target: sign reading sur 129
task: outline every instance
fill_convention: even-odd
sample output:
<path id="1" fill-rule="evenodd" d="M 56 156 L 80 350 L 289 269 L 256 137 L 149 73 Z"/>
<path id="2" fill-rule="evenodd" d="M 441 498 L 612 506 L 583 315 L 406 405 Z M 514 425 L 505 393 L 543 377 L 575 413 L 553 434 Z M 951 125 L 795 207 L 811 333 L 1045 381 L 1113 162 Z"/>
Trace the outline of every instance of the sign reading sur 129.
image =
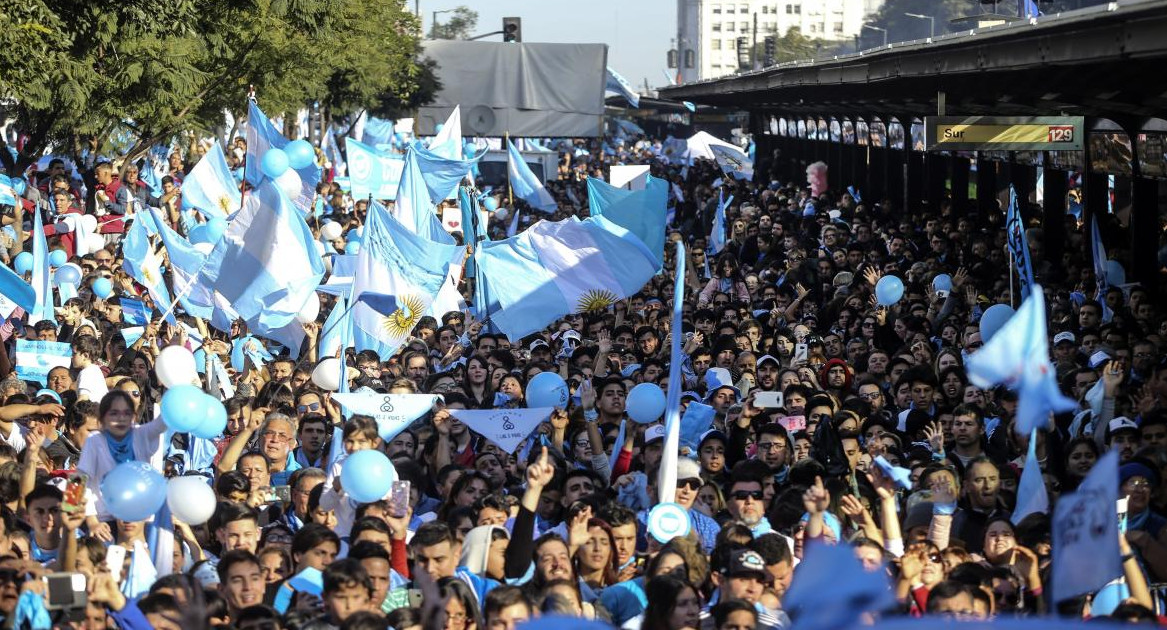
<path id="1" fill-rule="evenodd" d="M 1005 150 L 1022 151 L 1083 150 L 1084 130 L 1084 117 L 1007 117 L 977 116 L 963 117 L 944 116 L 940 117 L 925 117 L 925 138 L 927 149 L 931 151 L 948 150 Z"/>

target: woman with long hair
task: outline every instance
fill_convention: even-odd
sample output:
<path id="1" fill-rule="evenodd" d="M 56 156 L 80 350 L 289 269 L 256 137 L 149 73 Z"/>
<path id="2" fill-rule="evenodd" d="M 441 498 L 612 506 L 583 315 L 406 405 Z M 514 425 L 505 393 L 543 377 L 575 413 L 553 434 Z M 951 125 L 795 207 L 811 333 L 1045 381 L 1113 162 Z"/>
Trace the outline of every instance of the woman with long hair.
<path id="1" fill-rule="evenodd" d="M 696 588 L 686 581 L 670 575 L 661 575 L 648 581 L 645 591 L 648 603 L 644 613 L 640 630 L 697 630 L 701 626 L 700 622 L 701 600 Z"/>
<path id="2" fill-rule="evenodd" d="M 576 572 L 593 590 L 598 591 L 616 582 L 619 571 L 619 564 L 615 549 L 615 540 L 610 526 L 600 518 L 590 518 L 587 525 L 588 538 L 575 553 Z"/>
<path id="3" fill-rule="evenodd" d="M 698 308 L 706 308 L 712 301 L 715 293 L 724 293 L 730 296 L 731 301 L 749 303 L 750 299 L 749 291 L 740 270 L 739 264 L 734 257 L 727 255 L 718 259 L 712 270 L 713 277 L 706 284 L 699 295 Z"/>
<path id="4" fill-rule="evenodd" d="M 462 385 L 462 390 L 470 400 L 472 408 L 481 409 L 492 409 L 494 402 L 494 389 L 490 380 L 491 368 L 484 357 L 478 356 L 472 356 L 467 361 L 465 375 Z"/>

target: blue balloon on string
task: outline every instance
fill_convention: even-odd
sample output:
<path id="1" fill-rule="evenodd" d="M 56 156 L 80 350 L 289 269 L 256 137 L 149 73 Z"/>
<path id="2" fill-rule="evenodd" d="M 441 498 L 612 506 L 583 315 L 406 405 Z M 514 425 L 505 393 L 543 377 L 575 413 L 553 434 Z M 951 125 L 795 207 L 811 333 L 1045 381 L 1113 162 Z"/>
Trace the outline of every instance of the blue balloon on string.
<path id="1" fill-rule="evenodd" d="M 635 386 L 628 394 L 626 401 L 626 410 L 629 417 L 640 424 L 649 424 L 661 418 L 665 411 L 666 403 L 666 396 L 659 386 L 654 383 L 642 383 Z"/>
<path id="2" fill-rule="evenodd" d="M 103 300 L 111 296 L 113 292 L 113 286 L 109 278 L 99 277 L 93 281 L 91 289 L 96 297 Z"/>
<path id="3" fill-rule="evenodd" d="M 951 276 L 947 274 L 940 274 L 935 276 L 932 282 L 932 286 L 933 290 L 939 292 L 941 291 L 950 292 L 953 284 Z"/>
<path id="4" fill-rule="evenodd" d="M 302 169 L 311 166 L 315 161 L 315 152 L 311 144 L 307 141 L 302 139 L 298 139 L 285 146 L 283 150 L 287 157 L 290 168 L 297 169 Z"/>
<path id="5" fill-rule="evenodd" d="M 547 407 L 553 407 L 562 409 L 567 407 L 569 392 L 566 382 L 560 375 L 554 372 L 540 372 L 529 381 L 526 388 L 526 400 L 528 407 L 534 408 Z"/>
<path id="6" fill-rule="evenodd" d="M 12 263 L 17 274 L 22 275 L 31 272 L 34 261 L 33 255 L 29 252 L 19 252 Z"/>
<path id="7" fill-rule="evenodd" d="M 995 304 L 986 309 L 982 315 L 979 324 L 980 334 L 981 332 L 982 343 L 987 343 L 990 339 L 1012 316 L 1015 312 L 1013 308 L 1005 304 Z"/>
<path id="8" fill-rule="evenodd" d="M 348 456 L 344 461 L 341 473 L 341 483 L 345 493 L 359 503 L 369 503 L 383 499 L 389 492 L 397 478 L 397 473 L 391 461 L 380 451 L 371 449 L 358 451 Z"/>
<path id="9" fill-rule="evenodd" d="M 100 484 L 101 494 L 108 512 L 116 518 L 124 522 L 132 522 L 143 521 L 156 513 L 166 500 L 167 487 L 165 478 L 146 462 L 131 460 L 118 465 L 103 478 Z"/>
<path id="10" fill-rule="evenodd" d="M 65 251 L 61 249 L 55 249 L 49 253 L 48 258 L 49 264 L 54 267 L 59 267 L 63 265 L 68 261 L 68 257 Z"/>
<path id="11" fill-rule="evenodd" d="M 270 148 L 264 154 L 260 160 L 260 168 L 264 175 L 272 179 L 276 179 L 289 169 L 289 164 L 288 156 L 283 150 L 276 148 Z"/>
<path id="12" fill-rule="evenodd" d="M 498 202 L 492 197 L 486 197 L 483 201 L 483 207 L 489 212 L 495 212 L 498 208 Z"/>
<path id="13" fill-rule="evenodd" d="M 53 277 L 54 283 L 58 286 L 65 284 L 76 286 L 80 283 L 82 275 L 80 268 L 74 265 L 65 264 L 61 266 L 54 272 Z"/>
<path id="14" fill-rule="evenodd" d="M 876 285 L 876 296 L 878 304 L 885 306 L 891 306 L 897 303 L 902 297 L 904 293 L 904 286 L 901 279 L 892 275 L 886 275 L 879 279 Z"/>

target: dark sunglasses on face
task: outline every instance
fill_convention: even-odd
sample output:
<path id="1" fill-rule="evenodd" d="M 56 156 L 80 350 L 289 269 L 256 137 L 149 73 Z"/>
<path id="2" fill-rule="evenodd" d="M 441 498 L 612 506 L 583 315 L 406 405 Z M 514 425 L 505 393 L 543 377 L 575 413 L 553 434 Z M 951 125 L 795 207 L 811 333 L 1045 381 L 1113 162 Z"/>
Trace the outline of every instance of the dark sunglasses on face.
<path id="1" fill-rule="evenodd" d="M 314 412 L 320 409 L 320 402 L 316 402 L 308 405 L 299 405 L 297 408 L 297 412 L 301 414 L 306 413 L 310 411 Z"/>
<path id="2" fill-rule="evenodd" d="M 734 491 L 731 496 L 734 500 L 743 501 L 751 498 L 757 501 L 761 501 L 763 498 L 763 492 L 759 490 L 760 491 Z"/>
<path id="3" fill-rule="evenodd" d="M 701 487 L 702 483 L 700 479 L 696 478 L 689 478 L 691 479 L 678 480 L 677 485 L 678 488 L 687 487 L 691 490 L 697 490 Z"/>

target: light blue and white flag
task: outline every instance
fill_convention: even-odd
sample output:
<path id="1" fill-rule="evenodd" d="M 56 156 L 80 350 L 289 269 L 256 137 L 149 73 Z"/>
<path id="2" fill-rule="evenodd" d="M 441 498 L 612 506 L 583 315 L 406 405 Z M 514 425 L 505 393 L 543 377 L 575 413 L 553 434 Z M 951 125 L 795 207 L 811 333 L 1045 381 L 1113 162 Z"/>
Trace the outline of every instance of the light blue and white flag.
<path id="1" fill-rule="evenodd" d="M 432 409 L 435 401 L 440 397 L 429 394 L 382 394 L 371 391 L 354 393 L 336 393 L 331 396 L 349 413 L 370 416 L 376 420 L 380 437 L 386 442 L 390 441 L 413 422 Z"/>
<path id="2" fill-rule="evenodd" d="M 71 364 L 72 352 L 70 344 L 62 342 L 36 341 L 17 339 L 15 349 L 15 366 L 17 375 L 21 380 L 38 382 L 42 387 L 46 385 L 48 372 L 55 367 L 62 367 L 69 368 Z"/>
<path id="3" fill-rule="evenodd" d="M 27 282 L 6 265 L 0 265 L 0 295 L 26 311 L 31 312 L 36 307 L 36 292 Z"/>
<path id="4" fill-rule="evenodd" d="M 449 409 L 450 414 L 471 429 L 497 445 L 507 453 L 514 453 L 525 439 L 543 422 L 550 417 L 555 408 L 541 408 L 474 410 Z"/>
<path id="5" fill-rule="evenodd" d="M 158 254 L 148 235 L 146 221 L 134 221 L 132 226 L 126 233 L 122 244 L 124 256 L 123 267 L 134 280 L 146 288 L 157 307 L 165 310 L 167 323 L 177 323 L 170 308 L 171 297 L 162 273 L 162 259 Z"/>
<path id="6" fill-rule="evenodd" d="M 640 95 L 637 93 L 629 82 L 612 68 L 609 65 L 606 69 L 606 80 L 605 91 L 615 93 L 624 97 L 634 108 L 638 108 Z"/>
<path id="7" fill-rule="evenodd" d="M 659 270 L 663 265 L 663 257 L 668 196 L 668 182 L 648 176 L 644 189 L 634 191 L 610 185 L 599 178 L 589 177 L 587 181 L 588 200 L 590 216 L 601 215 L 636 235 L 656 257 Z"/>
<path id="8" fill-rule="evenodd" d="M 1116 506 L 1119 495 L 1119 473 L 1118 450 L 1111 450 L 1097 462 L 1075 492 L 1060 497 L 1054 509 L 1052 528 L 1053 559 L 1052 570 L 1051 600 L 1055 603 L 1100 589 L 1112 580 L 1123 576 L 1122 563 L 1118 540 L 1119 528 Z"/>
<path id="9" fill-rule="evenodd" d="M 266 180 L 248 196 L 242 209 L 230 223 L 223 237 L 215 246 L 200 274 L 199 282 L 223 296 L 240 316 L 255 328 L 257 324 L 270 331 L 282 328 L 292 323 L 309 298 L 315 298 L 315 289 L 325 273 L 324 265 L 313 243 L 313 236 L 303 217 L 274 182 Z"/>
<path id="10" fill-rule="evenodd" d="M 141 338 L 145 331 L 145 326 L 131 326 L 121 328 L 120 332 L 124 340 L 127 347 L 131 346 Z"/>
<path id="11" fill-rule="evenodd" d="M 1015 190 L 1011 185 L 1010 190 L 1010 201 L 1006 215 L 1007 244 L 1012 258 L 1012 263 L 1020 279 L 1020 284 L 1022 299 L 1028 298 L 1035 283 L 1025 227 L 1020 210 Z"/>
<path id="12" fill-rule="evenodd" d="M 1062 395 L 1057 384 L 1055 372 L 1049 356 L 1044 296 L 1040 285 L 1034 285 L 1033 291 L 1012 316 L 982 348 L 971 355 L 966 362 L 970 382 L 982 388 L 1003 384 L 1019 393 L 1019 400 L 1015 419 L 1017 431 L 1028 433 L 1035 429 L 1045 430 L 1049 422 L 1049 414 L 1069 411 L 1077 407 L 1075 401 Z"/>
<path id="13" fill-rule="evenodd" d="M 0 205 L 8 205 L 15 206 L 17 202 L 17 197 L 12 180 L 8 175 L 0 174 Z"/>
<path id="14" fill-rule="evenodd" d="M 41 217 L 42 212 L 34 211 L 32 242 L 33 263 L 30 282 L 35 294 L 35 304 L 33 310 L 29 312 L 28 324 L 32 325 L 42 320 L 53 318 L 53 299 L 50 264 L 48 258 L 48 249 Z"/>
<path id="15" fill-rule="evenodd" d="M 463 160 L 463 144 L 460 113 L 460 106 L 456 105 L 444 124 L 429 144 L 429 150 L 435 154 L 451 160 Z"/>
<path id="16" fill-rule="evenodd" d="M 508 161 L 508 175 L 513 194 L 527 202 L 534 209 L 548 213 L 554 213 L 557 209 L 556 202 L 527 164 L 513 142 L 507 139 Z"/>
<path id="17" fill-rule="evenodd" d="M 415 158 L 431 202 L 436 205 L 442 201 L 452 199 L 457 187 L 462 180 L 470 174 L 480 160 L 486 155 L 486 151 L 481 151 L 467 158 L 461 159 L 453 159 L 432 151 L 419 142 L 415 142 L 410 145 L 409 151 Z"/>
<path id="18" fill-rule="evenodd" d="M 178 302 L 189 315 L 207 320 L 213 319 L 215 299 L 212 290 L 199 282 L 199 271 L 207 257 L 192 246 L 190 242 L 166 225 L 156 210 L 150 209 L 159 230 L 159 234 L 168 256 L 173 288 Z"/>
<path id="19" fill-rule="evenodd" d="M 426 240 L 441 244 L 454 245 L 455 241 L 451 235 L 445 231 L 435 211 L 435 205 L 429 196 L 418 160 L 419 150 L 417 145 L 413 145 L 407 152 L 395 203 L 395 216 L 402 225 Z"/>
<path id="20" fill-rule="evenodd" d="M 1107 266 L 1107 256 L 1105 248 L 1102 242 L 1101 236 L 1097 222 L 1096 216 L 1091 215 L 1091 246 L 1094 270 L 1097 288 L 1096 299 L 1101 301 L 1110 285 Z"/>
<path id="21" fill-rule="evenodd" d="M 731 176 L 738 180 L 748 181 L 753 179 L 754 165 L 752 160 L 743 152 L 735 147 L 711 143 L 709 147 L 723 173 Z"/>
<path id="22" fill-rule="evenodd" d="M 1048 514 L 1049 510 L 1049 499 L 1036 453 L 1037 431 L 1033 429 L 1030 433 L 1027 454 L 1017 490 L 1017 500 L 1011 519 L 1012 523 L 1016 525 L 1029 515 L 1037 513 Z"/>
<path id="23" fill-rule="evenodd" d="M 256 187 L 267 178 L 259 168 L 261 159 L 269 148 L 277 148 L 282 149 L 289 143 L 272 124 L 254 101 L 250 101 L 247 130 L 246 178 L 251 185 Z M 321 178 L 321 168 L 313 161 L 309 166 L 295 170 L 302 182 L 300 195 L 291 201 L 303 213 L 310 213 L 315 193 L 315 187 Z"/>
<path id="24" fill-rule="evenodd" d="M 376 147 L 380 145 L 390 145 L 394 142 L 395 126 L 395 121 L 383 119 L 362 114 L 363 121 L 361 133 L 357 134 L 362 142 L 368 145 Z"/>
<path id="25" fill-rule="evenodd" d="M 352 295 L 357 298 L 366 291 L 396 296 L 397 310 L 389 316 L 379 313 L 368 304 L 358 302 L 352 307 L 353 335 L 358 350 L 371 349 L 383 357 L 391 356 L 412 333 L 415 325 L 426 313 L 448 276 L 450 261 L 464 256 L 464 247 L 437 243 L 425 239 L 408 229 L 390 215 L 381 204 L 374 202 L 370 206 L 352 287 Z"/>
<path id="26" fill-rule="evenodd" d="M 682 365 L 684 357 L 682 353 L 681 339 L 682 335 L 671 335 L 670 366 L 665 413 L 665 438 L 659 467 L 657 488 L 660 503 L 673 503 L 676 497 L 677 466 L 680 449 L 681 419 L 680 399 L 683 389 Z M 679 240 L 676 244 L 676 263 L 672 320 L 672 330 L 681 330 L 684 295 L 685 271 L 685 247 Z"/>
<path id="27" fill-rule="evenodd" d="M 398 193 L 398 188 L 405 162 L 401 156 L 391 156 L 349 137 L 345 143 L 347 155 L 347 171 L 354 200 L 371 198 L 379 200 L 395 199 Z"/>
<path id="28" fill-rule="evenodd" d="M 166 576 L 174 572 L 173 560 L 175 544 L 174 527 L 171 513 L 168 504 L 164 501 L 152 521 L 147 527 L 147 545 L 151 554 L 151 562 L 158 576 Z"/>
<path id="29" fill-rule="evenodd" d="M 141 540 L 136 540 L 130 553 L 131 559 L 127 577 L 121 585 L 121 593 L 128 599 L 138 598 L 147 593 L 159 576 L 157 570 L 151 560 L 151 552 L 146 543 Z"/>
<path id="30" fill-rule="evenodd" d="M 599 311 L 638 292 L 656 272 L 657 260 L 640 239 L 627 230 L 600 216 L 581 221 L 574 217 L 557 222 L 541 221 L 518 235 L 499 241 L 480 243 L 477 255 L 479 277 L 487 277 L 490 302 L 497 302 L 498 308 L 491 307 L 490 320 L 513 340 L 540 330 L 558 318 L 571 313 Z"/>
<path id="31" fill-rule="evenodd" d="M 724 197 L 724 190 L 719 189 L 719 199 L 710 235 L 708 240 L 709 248 L 714 255 L 719 254 L 724 248 L 727 241 L 726 210 L 733 202 L 734 196 L 730 195 L 728 199 Z"/>
<path id="32" fill-rule="evenodd" d="M 184 179 L 182 183 L 182 204 L 184 208 L 193 208 L 198 210 L 207 218 L 215 217 L 224 218 L 240 209 L 241 201 L 241 193 L 227 163 L 222 147 L 218 142 L 214 142 L 211 147 Z M 258 163 L 252 164 L 258 171 Z"/>
<path id="33" fill-rule="evenodd" d="M 342 348 L 346 347 L 345 343 L 351 338 L 351 320 L 347 306 L 348 302 L 345 295 L 339 295 L 331 311 L 322 326 L 318 342 L 318 351 L 317 355 L 320 359 L 327 357 L 338 357 Z"/>
<path id="34" fill-rule="evenodd" d="M 122 310 L 122 318 L 125 323 L 133 325 L 144 326 L 149 324 L 152 318 L 152 309 L 146 305 L 144 301 L 130 298 L 122 297 L 119 302 Z"/>

